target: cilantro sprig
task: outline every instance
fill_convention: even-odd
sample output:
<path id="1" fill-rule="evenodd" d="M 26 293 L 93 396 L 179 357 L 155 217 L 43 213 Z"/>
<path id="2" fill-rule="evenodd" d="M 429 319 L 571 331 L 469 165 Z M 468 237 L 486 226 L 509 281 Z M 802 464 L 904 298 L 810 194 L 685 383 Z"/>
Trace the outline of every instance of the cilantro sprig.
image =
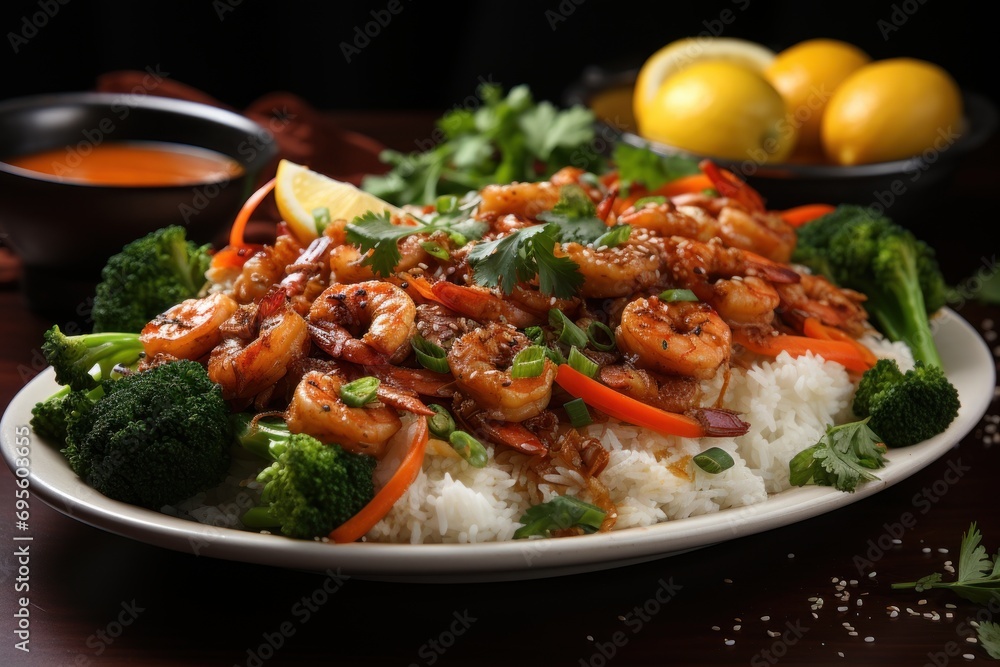
<path id="1" fill-rule="evenodd" d="M 603 170 L 607 159 L 590 145 L 595 137 L 595 115 L 581 105 L 562 110 L 547 101 L 536 102 L 527 86 L 512 87 L 505 96 L 500 85 L 486 83 L 478 89 L 479 106 L 455 108 L 442 116 L 430 138 L 437 143 L 429 149 L 407 153 L 390 150 L 383 151 L 379 159 L 392 168 L 386 174 L 367 176 L 362 183 L 362 189 L 396 205 L 432 203 L 441 194 L 464 194 L 491 184 L 545 180 L 566 164 L 574 164 L 594 172 Z"/>
<path id="2" fill-rule="evenodd" d="M 982 537 L 975 521 L 962 536 L 956 580 L 949 582 L 944 582 L 941 573 L 932 573 L 914 582 L 892 583 L 892 589 L 914 589 L 917 593 L 933 589 L 948 589 L 963 598 L 978 604 L 988 605 L 995 600 L 1000 600 L 1000 551 L 992 560 L 981 543 Z M 1000 659 L 1000 624 L 993 622 L 981 622 L 976 627 L 979 643 L 991 657 Z"/>
<path id="3" fill-rule="evenodd" d="M 472 219 L 468 214 L 468 207 L 455 207 L 444 212 L 439 211 L 427 219 L 411 216 L 417 224 L 409 226 L 393 224 L 388 210 L 378 213 L 370 211 L 353 219 L 346 227 L 346 237 L 348 242 L 359 247 L 363 253 L 371 252 L 364 257 L 362 264 L 371 267 L 374 273 L 382 277 L 391 276 L 401 259 L 397 241 L 414 234 L 428 234 L 438 231 L 446 232 L 456 245 L 463 245 L 470 240 L 480 239 L 488 228 L 486 223 Z"/>
<path id="4" fill-rule="evenodd" d="M 614 148 L 612 159 L 617 170 L 621 186 L 626 189 L 636 183 L 640 183 L 648 190 L 652 191 L 664 184 L 682 177 L 699 173 L 698 160 L 684 156 L 668 156 L 657 154 L 648 149 L 620 142 Z"/>
<path id="5" fill-rule="evenodd" d="M 554 531 L 576 528 L 587 534 L 595 533 L 600 527 L 606 516 L 606 511 L 598 507 L 573 496 L 556 496 L 551 500 L 528 508 L 520 519 L 522 526 L 515 531 L 514 539 L 522 539 L 534 536 L 550 537 Z"/>
<path id="6" fill-rule="evenodd" d="M 584 279 L 578 270 L 580 266 L 567 257 L 557 257 L 553 251 L 560 234 L 558 225 L 550 223 L 522 228 L 497 240 L 474 244 L 468 255 L 468 261 L 473 270 L 475 283 L 489 287 L 498 287 L 508 296 L 516 284 L 538 277 L 540 292 L 564 299 L 573 296 Z"/>
<path id="7" fill-rule="evenodd" d="M 884 455 L 887 449 L 880 439 L 868 426 L 868 419 L 834 426 L 828 426 L 825 436 L 817 443 L 796 454 L 790 461 L 790 483 L 795 486 L 804 486 L 808 484 L 831 486 L 846 492 L 854 492 L 860 482 L 878 480 L 871 470 L 885 467 Z"/>

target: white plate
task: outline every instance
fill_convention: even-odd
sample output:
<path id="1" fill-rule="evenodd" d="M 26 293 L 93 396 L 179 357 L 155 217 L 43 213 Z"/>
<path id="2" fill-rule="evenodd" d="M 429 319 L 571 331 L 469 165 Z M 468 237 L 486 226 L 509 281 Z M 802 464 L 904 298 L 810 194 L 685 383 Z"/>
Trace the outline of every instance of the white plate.
<path id="1" fill-rule="evenodd" d="M 67 516 L 107 531 L 158 546 L 209 557 L 313 571 L 331 571 L 367 579 L 424 581 L 490 581 L 529 579 L 599 570 L 652 560 L 801 521 L 853 503 L 901 481 L 936 460 L 972 430 L 986 412 L 995 391 L 995 366 L 992 354 L 975 329 L 949 309 L 935 321 L 935 337 L 949 378 L 958 390 L 962 405 L 958 416 L 947 431 L 921 444 L 889 452 L 887 466 L 879 471 L 880 481 L 863 484 L 853 495 L 824 487 L 796 488 L 777 494 L 760 504 L 643 527 L 572 538 L 455 545 L 426 545 L 357 543 L 344 545 L 298 540 L 200 524 L 111 500 L 80 482 L 55 447 L 31 434 L 30 456 L 30 492 Z M 15 470 L 15 437 L 26 430 L 32 406 L 58 389 L 50 368 L 17 393 L 0 422 L 0 447 L 9 466 Z"/>

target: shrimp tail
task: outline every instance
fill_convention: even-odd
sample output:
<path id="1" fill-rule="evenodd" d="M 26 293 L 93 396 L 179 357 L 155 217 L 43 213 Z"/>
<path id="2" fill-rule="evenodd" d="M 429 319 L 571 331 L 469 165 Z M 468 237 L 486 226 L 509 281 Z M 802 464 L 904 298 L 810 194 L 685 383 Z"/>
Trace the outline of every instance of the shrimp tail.
<path id="1" fill-rule="evenodd" d="M 335 326 L 324 327 L 314 323 L 308 323 L 308 329 L 313 342 L 323 351 L 335 358 L 342 358 L 355 363 L 367 366 L 389 364 L 389 359 L 366 344 L 350 335 L 351 334 L 341 327 Z"/>

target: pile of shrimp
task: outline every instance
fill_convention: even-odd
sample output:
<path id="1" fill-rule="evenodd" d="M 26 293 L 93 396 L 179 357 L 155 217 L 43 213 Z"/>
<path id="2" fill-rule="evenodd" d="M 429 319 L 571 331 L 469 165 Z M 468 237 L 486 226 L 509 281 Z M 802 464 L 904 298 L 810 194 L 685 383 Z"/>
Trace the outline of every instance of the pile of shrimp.
<path id="1" fill-rule="evenodd" d="M 709 416 L 724 413 L 724 394 L 705 396 L 702 382 L 750 361 L 752 355 L 734 341 L 734 332 L 757 338 L 800 331 L 804 319 L 812 317 L 855 338 L 869 330 L 861 294 L 840 288 L 789 263 L 796 241 L 795 230 L 736 180 L 719 181 L 718 193 L 696 193 L 642 200 L 623 196 L 616 172 L 596 179 L 567 167 L 545 181 L 488 186 L 477 193 L 472 216 L 488 225 L 485 242 L 540 223 L 538 215 L 554 208 L 565 185 L 583 187 L 606 225 L 630 224 L 630 237 L 612 248 L 561 242 L 554 251 L 576 263 L 584 279 L 575 296 L 560 299 L 541 293 L 535 279 L 513 286 L 508 293 L 476 284 L 467 259 L 475 240 L 457 248 L 447 233 L 413 234 L 398 241 L 401 259 L 390 277 L 375 276 L 360 250 L 346 241 L 346 220 L 334 220 L 317 239 L 304 244 L 279 222 L 275 240 L 245 255 L 242 265 L 218 266 L 208 271 L 212 287 L 205 297 L 182 302 L 150 321 L 141 334 L 147 366 L 181 358 L 202 361 L 234 410 L 282 416 L 292 431 L 381 458 L 406 413 L 431 416 L 433 402 L 448 407 L 459 426 L 499 451 L 506 447 L 531 456 L 533 474 L 543 475 L 557 464 L 577 471 L 588 481 L 590 500 L 608 512 L 603 531 L 614 525 L 615 510 L 599 477 L 609 458 L 603 444 L 572 427 L 562 406 L 571 398 L 554 382 L 558 369 L 549 357 L 537 377 L 511 377 L 513 356 L 533 343 L 524 330 L 530 326 L 551 332 L 549 312 L 556 308 L 585 330 L 595 321 L 615 333 L 612 349 L 584 352 L 599 367 L 594 379 L 618 392 L 665 411 Z M 377 401 L 351 408 L 339 398 L 342 385 L 366 375 L 379 378 Z M 411 343 L 417 335 L 445 350 L 449 372 L 434 372 L 418 364 Z M 658 298 L 666 289 L 689 289 L 699 300 L 672 302 Z M 445 260 L 427 251 L 427 240 L 448 249 Z M 433 207 L 411 208 L 418 213 L 430 213 Z"/>

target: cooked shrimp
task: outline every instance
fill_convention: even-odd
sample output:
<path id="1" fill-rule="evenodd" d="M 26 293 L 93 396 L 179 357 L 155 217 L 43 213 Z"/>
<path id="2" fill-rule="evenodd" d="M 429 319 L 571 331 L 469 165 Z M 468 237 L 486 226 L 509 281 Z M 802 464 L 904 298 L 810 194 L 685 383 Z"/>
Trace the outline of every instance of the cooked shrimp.
<path id="1" fill-rule="evenodd" d="M 188 299 L 170 308 L 147 323 L 140 333 L 140 339 L 147 357 L 164 354 L 183 359 L 197 360 L 209 353 L 222 339 L 221 325 L 232 316 L 239 307 L 235 300 L 223 293 L 217 293 L 200 299 Z"/>
<path id="2" fill-rule="evenodd" d="M 308 354 L 311 345 L 306 321 L 289 305 L 284 290 L 274 289 L 257 305 L 243 306 L 223 326 L 223 334 L 239 332 L 240 335 L 229 335 L 211 351 L 207 365 L 209 377 L 222 387 L 223 397 L 227 399 L 249 399 L 264 391 L 272 388 L 286 373 L 292 364 Z"/>
<path id="3" fill-rule="evenodd" d="M 434 297 L 441 304 L 454 311 L 481 323 L 492 322 L 507 322 L 519 328 L 547 323 L 549 309 L 558 308 L 573 311 L 579 303 L 577 299 L 561 299 L 543 295 L 533 288 L 519 285 L 515 286 L 510 295 L 505 295 L 497 288 L 489 288 L 478 286 L 466 286 L 439 280 L 431 286 Z"/>
<path id="4" fill-rule="evenodd" d="M 552 209 L 560 198 L 560 187 L 548 181 L 540 182 L 516 182 L 505 185 L 488 185 L 480 190 L 481 201 L 477 209 L 476 217 L 481 219 L 496 220 L 509 214 L 515 214 L 520 217 L 535 220 L 539 213 Z"/>
<path id="5" fill-rule="evenodd" d="M 433 303 L 417 304 L 415 320 L 416 331 L 426 340 L 447 350 L 456 338 L 466 333 L 476 327 L 477 323 L 467 317 L 463 316 L 441 304 Z"/>
<path id="6" fill-rule="evenodd" d="M 694 207 L 689 207 L 687 212 L 680 210 L 669 199 L 662 203 L 648 201 L 637 208 L 633 205 L 626 209 L 617 218 L 618 224 L 627 224 L 635 228 L 648 230 L 663 236 L 681 236 L 706 242 L 718 234 L 718 222 L 705 212 Z"/>
<path id="7" fill-rule="evenodd" d="M 291 433 L 306 433 L 326 443 L 336 443 L 353 452 L 381 456 L 388 441 L 403 425 L 395 410 L 379 403 L 357 408 L 346 405 L 340 398 L 340 389 L 347 382 L 339 374 L 308 371 L 296 387 L 291 401 L 285 413 L 285 418 Z"/>
<path id="8" fill-rule="evenodd" d="M 511 324 L 492 322 L 468 333 L 455 341 L 448 353 L 448 361 L 459 390 L 477 401 L 488 419 L 519 422 L 537 415 L 546 408 L 550 399 L 556 368 L 552 361 L 545 357 L 542 373 L 535 377 L 515 378 L 511 376 L 511 361 L 519 351 L 531 345 L 531 341 Z"/>
<path id="9" fill-rule="evenodd" d="M 848 289 L 838 287 L 821 276 L 807 273 L 803 273 L 799 282 L 794 284 L 776 285 L 783 307 L 802 312 L 807 315 L 815 317 L 825 324 L 841 329 L 855 337 L 860 336 L 868 329 L 868 315 L 862 304 L 866 299 L 864 294 Z"/>
<path id="10" fill-rule="evenodd" d="M 281 234 L 276 239 L 274 244 L 266 246 L 246 261 L 240 274 L 234 282 L 232 296 L 240 304 L 254 303 L 261 299 L 273 285 L 278 284 L 286 275 L 286 267 L 295 263 L 303 250 L 301 243 L 290 234 Z"/>
<path id="11" fill-rule="evenodd" d="M 772 323 L 775 309 L 781 302 L 773 283 L 796 283 L 800 277 L 795 271 L 744 250 L 727 247 L 717 240 L 704 243 L 675 236 L 664 239 L 650 239 L 662 251 L 667 271 L 666 281 L 675 286 L 690 289 L 699 299 L 712 305 L 723 319 L 732 326 L 755 327 L 767 327 Z"/>
<path id="12" fill-rule="evenodd" d="M 640 240 L 626 242 L 617 246 L 597 249 L 577 243 L 566 243 L 556 247 L 555 254 L 560 257 L 567 257 L 577 264 L 580 272 L 584 277 L 584 282 L 579 291 L 580 296 L 592 298 L 611 298 L 629 295 L 646 290 L 657 282 L 661 276 L 662 259 L 654 249 Z"/>
<path id="13" fill-rule="evenodd" d="M 400 360 L 410 352 L 409 341 L 415 330 L 414 321 L 416 310 L 414 302 L 404 290 L 390 283 L 381 281 L 366 281 L 350 285 L 331 284 L 313 303 L 308 316 L 311 331 L 317 344 L 330 355 L 359 363 L 382 363 L 386 360 Z"/>
<path id="14" fill-rule="evenodd" d="M 708 304 L 696 302 L 666 302 L 654 297 L 637 299 L 628 304 L 622 314 L 621 322 L 616 331 L 616 338 L 619 349 L 626 355 L 634 355 L 637 365 L 663 373 L 705 379 L 713 377 L 723 365 L 728 365 L 732 346 L 732 333 L 730 328 Z"/>

